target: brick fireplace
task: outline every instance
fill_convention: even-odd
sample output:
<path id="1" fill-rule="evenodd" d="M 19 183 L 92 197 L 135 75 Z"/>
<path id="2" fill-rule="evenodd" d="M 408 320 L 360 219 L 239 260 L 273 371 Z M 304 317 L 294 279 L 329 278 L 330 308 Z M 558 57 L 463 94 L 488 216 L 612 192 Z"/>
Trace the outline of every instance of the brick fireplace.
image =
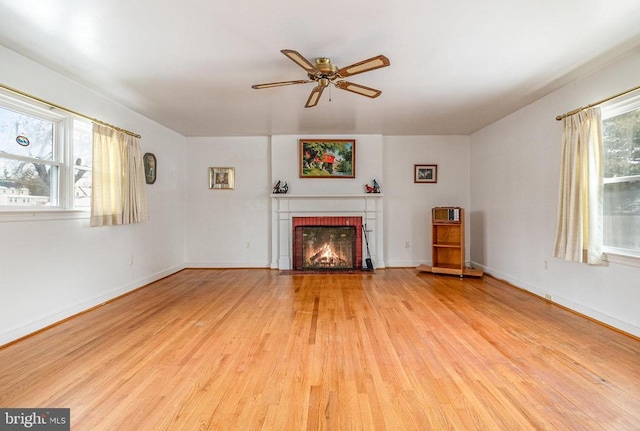
<path id="1" fill-rule="evenodd" d="M 294 270 L 306 270 L 310 269 L 337 270 L 362 269 L 362 217 L 352 216 L 316 216 L 314 217 L 292 217 L 292 257 Z"/>
<path id="2" fill-rule="evenodd" d="M 361 269 L 363 261 L 366 256 L 366 247 L 363 238 L 362 225 L 366 226 L 370 252 L 375 268 L 384 268 L 385 264 L 383 258 L 383 194 L 335 195 L 308 195 L 272 194 L 272 269 L 291 270 L 296 268 L 299 250 L 294 250 L 296 231 L 295 227 L 316 225 L 333 226 L 355 226 L 354 268 Z"/>

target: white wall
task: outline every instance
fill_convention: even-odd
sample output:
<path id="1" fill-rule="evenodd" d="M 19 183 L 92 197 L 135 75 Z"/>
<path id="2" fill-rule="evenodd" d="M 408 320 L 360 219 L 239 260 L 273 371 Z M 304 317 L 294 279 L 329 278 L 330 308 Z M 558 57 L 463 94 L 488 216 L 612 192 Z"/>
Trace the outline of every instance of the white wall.
<path id="1" fill-rule="evenodd" d="M 422 263 L 431 264 L 431 208 L 438 206 L 459 206 L 468 210 L 469 206 L 469 136 L 385 136 L 384 141 L 384 173 L 386 181 L 383 185 L 385 214 L 385 244 L 387 260 L 387 266 L 416 266 Z M 414 164 L 437 164 L 437 183 L 414 183 Z M 469 261 L 469 235 L 466 239 L 466 261 Z M 467 217 L 466 229 L 468 233 L 469 225 Z"/>
<path id="2" fill-rule="evenodd" d="M 217 138 L 189 138 L 187 149 L 187 193 L 188 209 L 186 239 L 188 245 L 187 258 L 187 267 L 269 267 L 271 246 L 270 197 L 272 187 L 269 173 L 270 167 L 269 157 L 270 147 L 268 137 L 233 137 Z M 209 167 L 235 167 L 235 190 L 209 190 Z"/>
<path id="3" fill-rule="evenodd" d="M 339 136 L 340 138 L 356 140 L 356 179 L 299 179 L 298 162 L 298 136 L 277 135 L 270 137 L 231 137 L 189 138 L 187 149 L 187 196 L 188 206 L 187 229 L 187 267 L 271 267 L 271 194 L 273 186 L 278 179 L 289 184 L 289 194 L 353 194 L 364 193 L 364 184 L 382 176 L 381 137 L 376 135 Z M 236 182 L 234 190 L 208 190 L 208 167 L 235 167 Z M 330 134 L 321 138 L 333 138 Z"/>
<path id="4" fill-rule="evenodd" d="M 339 195 L 364 193 L 364 185 L 376 179 L 381 186 L 384 197 L 384 261 L 386 266 L 414 266 L 431 261 L 430 236 L 430 209 L 434 206 L 454 205 L 469 208 L 469 136 L 444 136 L 384 137 L 377 135 L 304 136 L 304 138 L 356 139 L 356 179 L 299 179 L 298 150 L 300 136 L 278 135 L 270 137 L 188 138 L 187 177 L 188 210 L 187 243 L 187 267 L 268 267 L 271 260 L 271 231 L 270 193 L 276 180 L 287 181 L 291 195 Z M 236 190 L 208 190 L 208 168 L 212 166 L 227 166 L 236 168 Z M 413 172 L 415 163 L 438 164 L 438 184 L 413 184 Z"/>
<path id="5" fill-rule="evenodd" d="M 606 268 L 566 262 L 551 256 L 555 229 L 560 161 L 562 124 L 554 119 L 558 115 L 636 86 L 640 75 L 640 50 L 636 50 L 597 72 L 578 80 L 497 122 L 471 135 L 471 255 L 473 260 L 497 277 L 542 296 L 549 295 L 556 302 L 640 337 L 640 267 L 627 264 L 611 263 Z"/>
<path id="6" fill-rule="evenodd" d="M 158 175 L 156 183 L 147 187 L 150 210 L 150 221 L 136 225 L 90 228 L 87 217 L 78 219 L 30 221 L 0 221 L 0 232 L 0 341 L 1 345 L 183 268 L 185 257 L 185 199 L 184 195 L 185 173 L 185 138 L 5 48 L 0 46 L 0 81 L 4 84 L 65 107 L 119 126 L 142 135 L 141 144 L 143 152 L 154 152 L 158 161 Z"/>

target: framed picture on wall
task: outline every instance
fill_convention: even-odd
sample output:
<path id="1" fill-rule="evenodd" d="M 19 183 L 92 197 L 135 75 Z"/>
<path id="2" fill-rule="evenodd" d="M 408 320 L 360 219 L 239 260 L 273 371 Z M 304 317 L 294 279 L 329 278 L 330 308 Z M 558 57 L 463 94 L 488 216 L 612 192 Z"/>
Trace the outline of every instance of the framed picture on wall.
<path id="1" fill-rule="evenodd" d="M 212 189 L 230 190 L 234 189 L 235 181 L 234 167 L 209 167 L 209 188 Z"/>
<path id="2" fill-rule="evenodd" d="M 337 139 L 330 140 L 316 139 L 299 139 L 299 168 L 300 178 L 355 178 L 355 164 L 356 146 L 355 140 Z"/>
<path id="3" fill-rule="evenodd" d="M 415 164 L 414 167 L 414 183 L 437 183 L 437 165 L 433 164 L 432 165 L 420 164 Z"/>
<path id="4" fill-rule="evenodd" d="M 156 156 L 152 153 L 145 153 L 143 157 L 143 163 L 144 167 L 145 177 L 146 184 L 154 184 L 156 180 L 157 168 L 157 161 Z"/>

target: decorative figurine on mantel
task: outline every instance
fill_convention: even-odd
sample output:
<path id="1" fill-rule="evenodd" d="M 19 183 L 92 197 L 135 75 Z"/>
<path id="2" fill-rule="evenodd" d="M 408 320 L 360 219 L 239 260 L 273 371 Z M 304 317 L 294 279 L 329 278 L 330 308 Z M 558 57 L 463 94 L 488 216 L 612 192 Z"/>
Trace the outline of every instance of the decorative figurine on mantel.
<path id="1" fill-rule="evenodd" d="M 373 185 L 371 186 L 367 184 L 365 184 L 365 188 L 367 193 L 380 193 L 380 187 L 376 180 L 374 178 L 373 183 Z"/>
<path id="2" fill-rule="evenodd" d="M 286 182 L 281 187 L 281 181 L 279 180 L 276 184 L 273 189 L 273 194 L 286 194 L 288 190 L 288 186 Z"/>

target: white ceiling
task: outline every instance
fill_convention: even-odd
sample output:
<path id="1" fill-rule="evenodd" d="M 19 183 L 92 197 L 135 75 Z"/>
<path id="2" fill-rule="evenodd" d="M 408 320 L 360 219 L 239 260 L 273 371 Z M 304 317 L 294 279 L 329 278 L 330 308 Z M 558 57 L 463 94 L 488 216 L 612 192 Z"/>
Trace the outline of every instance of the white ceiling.
<path id="1" fill-rule="evenodd" d="M 571 80 L 640 45 L 640 0 L 327 0 L 314 2 L 302 0 L 0 0 L 0 43 L 91 88 L 186 136 L 234 136 L 287 134 L 367 134 L 408 135 L 469 134 L 564 85 Z M 313 62 L 316 57 L 329 57 L 339 68 L 382 53 L 390 59 L 392 66 L 348 78 L 353 82 L 382 90 L 382 96 L 372 99 L 334 88 L 325 91 L 317 107 L 303 108 L 313 84 L 253 90 L 251 84 L 306 79 L 305 71 L 279 52 L 283 49 L 295 49 Z"/>

